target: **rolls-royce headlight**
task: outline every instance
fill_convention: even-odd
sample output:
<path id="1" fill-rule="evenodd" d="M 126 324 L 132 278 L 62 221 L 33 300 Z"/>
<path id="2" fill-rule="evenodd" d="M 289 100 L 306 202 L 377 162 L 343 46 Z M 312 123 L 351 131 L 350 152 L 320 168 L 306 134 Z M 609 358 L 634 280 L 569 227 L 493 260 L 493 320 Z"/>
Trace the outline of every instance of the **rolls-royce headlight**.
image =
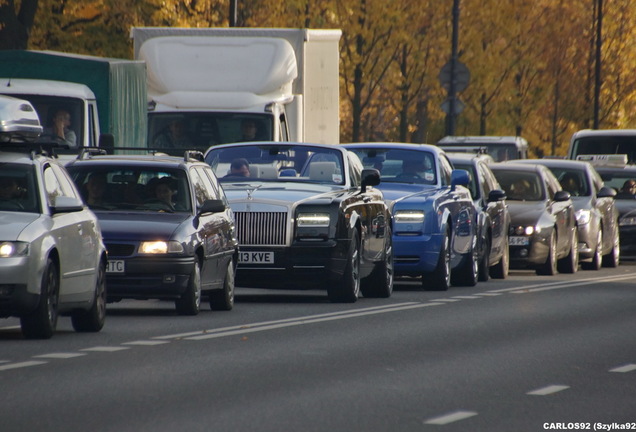
<path id="1" fill-rule="evenodd" d="M 327 213 L 299 213 L 297 217 L 297 223 L 299 227 L 326 227 L 330 225 L 330 215 Z"/>
<path id="2" fill-rule="evenodd" d="M 184 251 L 183 247 L 180 242 L 172 241 L 148 241 L 144 242 L 141 242 L 139 248 L 139 253 L 144 254 L 155 254 L 178 253 L 183 253 Z"/>
<path id="3" fill-rule="evenodd" d="M 579 225 L 584 225 L 589 223 L 591 219 L 591 211 L 587 209 L 581 209 L 575 212 L 575 214 L 577 222 Z"/>
<path id="4" fill-rule="evenodd" d="M 420 210 L 397 210 L 394 215 L 394 221 L 397 223 L 423 223 L 425 219 L 425 213 Z"/>
<path id="5" fill-rule="evenodd" d="M 0 258 L 6 258 L 15 257 L 28 256 L 29 252 L 29 244 L 24 242 L 0 242 Z"/>

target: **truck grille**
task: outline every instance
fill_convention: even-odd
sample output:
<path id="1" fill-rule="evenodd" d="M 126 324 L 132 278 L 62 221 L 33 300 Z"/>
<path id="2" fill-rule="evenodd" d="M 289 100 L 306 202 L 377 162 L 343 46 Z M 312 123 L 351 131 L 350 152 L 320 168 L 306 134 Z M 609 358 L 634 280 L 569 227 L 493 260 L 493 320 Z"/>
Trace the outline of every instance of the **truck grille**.
<path id="1" fill-rule="evenodd" d="M 287 212 L 234 212 L 235 220 L 235 225 L 238 235 L 239 244 L 247 246 L 256 245 L 286 245 L 287 217 Z"/>

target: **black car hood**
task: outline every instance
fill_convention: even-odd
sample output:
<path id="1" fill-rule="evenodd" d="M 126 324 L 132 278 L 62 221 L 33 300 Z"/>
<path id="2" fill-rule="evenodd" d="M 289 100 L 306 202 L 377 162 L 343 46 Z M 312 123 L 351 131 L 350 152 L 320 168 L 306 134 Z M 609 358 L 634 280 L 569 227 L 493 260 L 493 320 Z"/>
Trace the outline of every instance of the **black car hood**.
<path id="1" fill-rule="evenodd" d="M 169 240 L 177 228 L 186 220 L 192 216 L 187 213 L 165 213 L 143 212 L 103 212 L 95 211 L 100 223 L 103 236 L 105 240 L 114 239 L 135 241 L 152 239 L 157 240 Z"/>
<path id="2" fill-rule="evenodd" d="M 543 201 L 520 201 L 506 200 L 511 218 L 511 223 L 515 225 L 534 225 L 540 218 L 542 214 L 546 212 L 546 203 Z"/>

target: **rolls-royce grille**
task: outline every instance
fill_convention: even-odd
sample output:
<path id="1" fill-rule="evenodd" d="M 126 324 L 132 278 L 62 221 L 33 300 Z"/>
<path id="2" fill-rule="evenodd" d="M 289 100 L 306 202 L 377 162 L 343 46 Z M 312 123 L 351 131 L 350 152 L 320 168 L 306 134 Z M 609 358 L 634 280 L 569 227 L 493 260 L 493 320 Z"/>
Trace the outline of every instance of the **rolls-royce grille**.
<path id="1" fill-rule="evenodd" d="M 287 212 L 235 212 L 235 224 L 238 235 L 238 240 L 240 245 L 285 245 L 286 241 L 287 219 Z"/>

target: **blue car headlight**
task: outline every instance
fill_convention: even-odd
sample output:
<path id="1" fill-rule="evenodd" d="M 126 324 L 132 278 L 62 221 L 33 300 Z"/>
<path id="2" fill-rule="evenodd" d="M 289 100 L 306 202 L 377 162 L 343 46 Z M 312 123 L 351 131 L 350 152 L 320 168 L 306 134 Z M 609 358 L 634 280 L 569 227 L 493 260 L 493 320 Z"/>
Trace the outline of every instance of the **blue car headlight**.
<path id="1" fill-rule="evenodd" d="M 394 213 L 394 219 L 395 223 L 409 223 L 413 224 L 418 223 L 423 223 L 425 219 L 425 215 L 424 211 L 420 210 L 399 210 Z"/>
<path id="2" fill-rule="evenodd" d="M 19 257 L 28 256 L 29 252 L 29 243 L 21 242 L 0 242 L 0 258 L 4 258 Z"/>
<path id="3" fill-rule="evenodd" d="M 145 241 L 140 243 L 139 250 L 139 254 L 156 254 L 179 253 L 183 253 L 184 251 L 182 244 L 176 241 Z"/>

